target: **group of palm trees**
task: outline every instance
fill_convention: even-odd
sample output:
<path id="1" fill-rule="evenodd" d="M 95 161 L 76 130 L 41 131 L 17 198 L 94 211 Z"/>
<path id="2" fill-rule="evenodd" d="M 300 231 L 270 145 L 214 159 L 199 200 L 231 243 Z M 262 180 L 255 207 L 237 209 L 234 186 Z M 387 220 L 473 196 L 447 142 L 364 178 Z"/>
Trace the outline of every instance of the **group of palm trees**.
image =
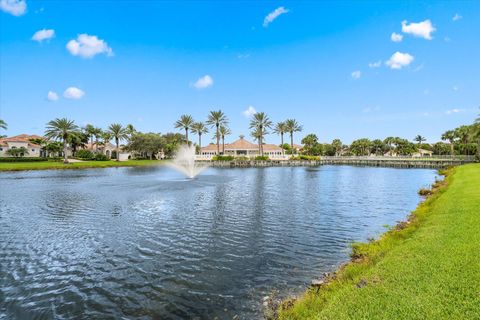
<path id="1" fill-rule="evenodd" d="M 220 139 L 222 142 L 222 153 L 225 154 L 225 136 L 231 134 L 231 131 L 228 127 L 229 120 L 223 111 L 219 110 L 210 112 L 205 123 L 201 122 L 196 122 L 191 115 L 184 114 L 174 124 L 175 128 L 180 129 L 185 131 L 185 137 L 188 145 L 190 143 L 189 138 L 189 132 L 196 134 L 198 137 L 198 147 L 202 148 L 202 135 L 207 134 L 210 128 L 215 129 L 214 140 L 216 138 L 217 154 L 220 154 Z M 287 119 L 286 121 L 280 122 L 274 125 L 265 112 L 257 112 L 252 117 L 249 127 L 251 130 L 251 136 L 257 141 L 259 149 L 259 154 L 263 156 L 263 149 L 264 139 L 267 134 L 269 129 L 273 129 L 273 132 L 280 135 L 282 150 L 284 146 L 284 134 L 290 134 L 291 148 L 294 149 L 293 137 L 295 132 L 302 132 L 302 126 L 294 119 Z"/>
<path id="2" fill-rule="evenodd" d="M 74 121 L 66 118 L 58 118 L 47 123 L 45 134 L 46 139 L 60 140 L 63 144 L 64 163 L 68 163 L 68 158 L 67 154 L 68 148 L 68 144 L 80 136 L 80 134 L 85 133 L 91 140 L 91 145 L 93 149 L 93 138 L 95 137 L 97 148 L 99 144 L 99 138 L 102 137 L 105 143 L 113 139 L 115 140 L 116 150 L 116 160 L 119 161 L 119 144 L 121 140 L 129 138 L 135 131 L 134 127 L 131 124 L 125 127 L 118 123 L 114 123 L 109 126 L 107 131 L 103 131 L 101 128 L 97 128 L 91 125 L 87 125 L 83 130 L 74 123 Z"/>

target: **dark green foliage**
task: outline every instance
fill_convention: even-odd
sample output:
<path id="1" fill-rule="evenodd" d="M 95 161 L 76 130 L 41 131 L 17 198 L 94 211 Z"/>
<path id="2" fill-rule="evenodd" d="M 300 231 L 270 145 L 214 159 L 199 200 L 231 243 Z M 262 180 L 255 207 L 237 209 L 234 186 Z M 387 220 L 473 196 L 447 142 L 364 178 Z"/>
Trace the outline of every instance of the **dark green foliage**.
<path id="1" fill-rule="evenodd" d="M 234 160 L 234 157 L 232 156 L 225 156 L 221 155 L 217 155 L 212 158 L 213 161 L 230 161 Z"/>
<path id="2" fill-rule="evenodd" d="M 99 161 L 106 161 L 110 159 L 104 154 L 98 153 L 99 154 L 95 154 L 94 159 L 94 160 Z"/>
<path id="3" fill-rule="evenodd" d="M 48 158 L 38 157 L 0 157 L 0 162 L 35 162 L 48 161 Z"/>
<path id="4" fill-rule="evenodd" d="M 95 155 L 94 153 L 88 150 L 78 150 L 76 153 L 76 157 L 83 160 L 90 160 L 94 159 Z"/>
<path id="5" fill-rule="evenodd" d="M 268 161 L 269 159 L 269 157 L 265 155 L 263 156 L 256 156 L 255 159 L 257 161 Z"/>

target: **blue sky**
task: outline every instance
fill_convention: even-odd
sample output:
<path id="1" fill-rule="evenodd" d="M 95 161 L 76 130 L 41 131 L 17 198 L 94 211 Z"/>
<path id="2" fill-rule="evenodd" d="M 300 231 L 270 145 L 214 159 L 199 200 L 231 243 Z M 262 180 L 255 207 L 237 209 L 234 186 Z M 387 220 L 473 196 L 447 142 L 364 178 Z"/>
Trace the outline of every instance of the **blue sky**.
<path id="1" fill-rule="evenodd" d="M 46 123 L 55 117 L 69 117 L 82 126 L 89 123 L 105 128 L 112 122 L 131 123 L 139 130 L 157 132 L 174 131 L 173 124 L 182 113 L 190 114 L 197 120 L 204 120 L 210 110 L 222 109 L 228 116 L 233 134 L 228 140 L 236 139 L 240 134 L 248 135 L 248 117 L 243 113 L 248 109 L 266 112 L 274 122 L 294 117 L 305 127 L 302 134 L 315 133 L 324 143 L 338 137 L 347 143 L 356 138 L 383 138 L 387 136 L 400 136 L 411 139 L 419 133 L 432 142 L 439 140 L 441 133 L 458 125 L 471 123 L 480 111 L 480 40 L 480 1 L 431 2 L 427 1 L 373 1 L 360 3 L 356 1 L 311 1 L 307 2 L 269 1 L 184 1 L 36 1 L 0 0 L 0 117 L 8 122 L 8 135 L 23 133 L 42 134 Z M 269 134 L 266 142 L 279 143 L 279 137 Z"/>

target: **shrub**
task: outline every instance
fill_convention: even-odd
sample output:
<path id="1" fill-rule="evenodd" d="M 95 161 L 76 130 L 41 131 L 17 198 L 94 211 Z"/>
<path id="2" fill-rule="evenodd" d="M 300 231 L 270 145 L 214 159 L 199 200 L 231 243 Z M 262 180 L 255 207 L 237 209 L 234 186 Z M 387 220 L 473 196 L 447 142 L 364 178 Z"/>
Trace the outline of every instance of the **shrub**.
<path id="1" fill-rule="evenodd" d="M 427 196 L 432 194 L 432 190 L 431 189 L 421 188 L 418 192 L 419 195 L 422 196 Z"/>
<path id="2" fill-rule="evenodd" d="M 95 154 L 94 159 L 94 160 L 99 161 L 106 161 L 110 159 L 104 154 L 98 153 L 99 154 Z"/>
<path id="3" fill-rule="evenodd" d="M 237 157 L 236 160 L 241 161 L 249 161 L 250 159 L 248 157 L 244 156 L 239 156 L 241 157 Z"/>
<path id="4" fill-rule="evenodd" d="M 234 157 L 232 156 L 217 155 L 212 158 L 213 161 L 230 161 L 234 160 Z"/>
<path id="5" fill-rule="evenodd" d="M 95 154 L 88 150 L 78 150 L 75 155 L 78 158 L 86 160 L 93 160 L 95 158 Z"/>
<path id="6" fill-rule="evenodd" d="M 298 155 L 300 156 L 292 157 L 291 156 L 290 160 L 301 160 L 312 161 L 316 161 L 320 160 L 320 157 L 318 156 Z"/>
<path id="7" fill-rule="evenodd" d="M 50 159 L 49 158 L 39 157 L 0 157 L 0 162 L 35 162 L 50 161 Z"/>
<path id="8" fill-rule="evenodd" d="M 265 155 L 263 156 L 256 156 L 255 159 L 257 161 L 268 161 L 269 159 L 269 157 Z"/>

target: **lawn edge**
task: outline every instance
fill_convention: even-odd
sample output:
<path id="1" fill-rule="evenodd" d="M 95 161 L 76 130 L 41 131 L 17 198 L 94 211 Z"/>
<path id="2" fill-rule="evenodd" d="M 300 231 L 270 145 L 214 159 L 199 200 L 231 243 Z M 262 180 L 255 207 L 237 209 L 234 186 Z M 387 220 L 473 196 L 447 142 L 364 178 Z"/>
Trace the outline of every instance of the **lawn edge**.
<path id="1" fill-rule="evenodd" d="M 295 307 L 313 297 L 322 298 L 322 302 L 319 306 L 320 310 L 327 302 L 327 295 L 345 285 L 361 285 L 361 280 L 362 276 L 366 271 L 379 263 L 387 252 L 391 251 L 394 247 L 399 245 L 410 237 L 422 226 L 424 221 L 432 212 L 430 209 L 433 204 L 447 189 L 454 179 L 456 170 L 456 166 L 441 170 L 438 170 L 439 174 L 444 176 L 443 180 L 436 181 L 432 186 L 431 193 L 407 216 L 406 220 L 400 222 L 381 235 L 376 239 L 366 243 L 360 242 L 352 244 L 352 251 L 350 255 L 351 259 L 343 263 L 334 271 L 329 273 L 324 273 L 322 277 L 314 282 L 304 293 L 297 297 L 291 297 L 278 301 L 274 299 L 270 299 L 264 313 L 266 319 L 299 319 L 295 312 Z"/>

